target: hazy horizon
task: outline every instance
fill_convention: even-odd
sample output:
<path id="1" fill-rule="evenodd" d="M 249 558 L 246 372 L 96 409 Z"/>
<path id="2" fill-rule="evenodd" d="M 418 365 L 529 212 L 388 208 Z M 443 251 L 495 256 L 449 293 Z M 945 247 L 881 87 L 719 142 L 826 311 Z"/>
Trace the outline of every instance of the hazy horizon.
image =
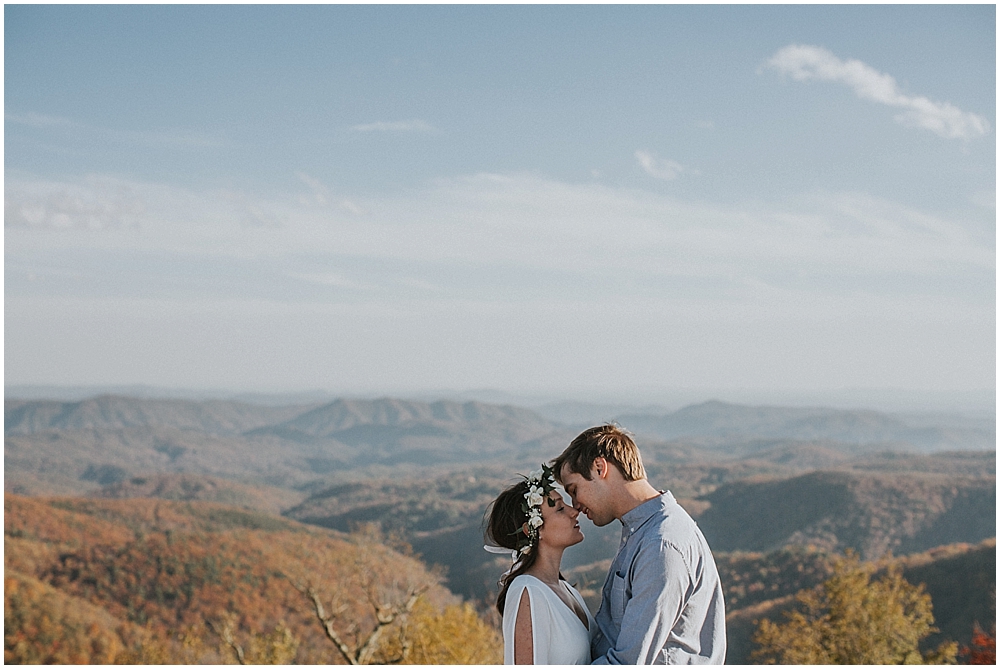
<path id="1" fill-rule="evenodd" d="M 7 5 L 5 16 L 5 386 L 126 387 L 292 392 L 313 388 L 393 395 L 434 392 L 485 393 L 677 405 L 691 399 L 851 402 L 853 394 L 873 406 L 982 406 L 996 385 L 996 9 L 992 5 L 682 6 L 168 6 Z"/>
<path id="2" fill-rule="evenodd" d="M 630 392 L 509 390 L 484 388 L 469 389 L 441 388 L 377 390 L 305 388 L 293 389 L 243 389 L 160 387 L 140 384 L 64 386 L 7 384 L 4 389 L 6 399 L 25 400 L 49 400 L 75 402 L 103 395 L 117 395 L 142 399 L 228 400 L 254 402 L 265 404 L 299 404 L 358 399 L 370 400 L 388 398 L 430 402 L 441 400 L 470 401 L 521 406 L 534 409 L 569 404 L 615 407 L 630 412 L 672 412 L 684 407 L 713 401 L 747 405 L 801 407 L 822 407 L 847 410 L 872 410 L 890 413 L 949 413 L 983 417 L 995 415 L 996 395 L 994 389 L 942 392 L 900 389 L 784 389 L 765 391 L 751 389 L 663 388 L 638 388 Z"/>

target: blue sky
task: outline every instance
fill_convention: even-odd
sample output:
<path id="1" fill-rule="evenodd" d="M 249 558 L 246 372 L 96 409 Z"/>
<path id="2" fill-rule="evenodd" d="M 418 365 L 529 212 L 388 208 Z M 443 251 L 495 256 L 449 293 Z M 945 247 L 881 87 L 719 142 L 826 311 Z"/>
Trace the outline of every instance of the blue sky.
<path id="1" fill-rule="evenodd" d="M 146 384 L 172 387 L 394 393 L 436 388 L 481 388 L 574 395 L 677 388 L 811 389 L 884 388 L 949 391 L 995 388 L 995 6 L 298 6 L 5 6 L 5 384 Z"/>

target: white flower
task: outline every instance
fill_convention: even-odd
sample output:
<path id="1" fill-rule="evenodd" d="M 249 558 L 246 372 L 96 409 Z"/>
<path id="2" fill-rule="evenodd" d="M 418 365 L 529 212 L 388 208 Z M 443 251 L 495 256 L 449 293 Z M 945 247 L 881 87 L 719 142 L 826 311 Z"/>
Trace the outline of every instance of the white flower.
<path id="1" fill-rule="evenodd" d="M 534 529 L 539 527 L 544 523 L 540 515 L 531 515 L 527 521 L 530 528 Z"/>
<path id="2" fill-rule="evenodd" d="M 532 490 L 526 496 L 527 502 L 530 507 L 539 507 L 542 503 L 544 499 L 541 494 Z"/>
<path id="3" fill-rule="evenodd" d="M 521 553 L 519 554 L 527 554 L 531 549 L 531 544 L 529 543 L 521 548 L 519 552 Z"/>
<path id="4" fill-rule="evenodd" d="M 540 467 L 539 469 L 534 471 L 529 475 L 528 480 L 531 481 L 536 482 L 541 480 L 543 475 L 543 471 Z"/>

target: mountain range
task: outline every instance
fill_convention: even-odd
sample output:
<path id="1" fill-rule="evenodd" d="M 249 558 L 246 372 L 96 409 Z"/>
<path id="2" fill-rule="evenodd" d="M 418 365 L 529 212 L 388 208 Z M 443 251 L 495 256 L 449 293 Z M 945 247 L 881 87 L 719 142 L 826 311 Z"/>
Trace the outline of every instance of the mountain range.
<path id="1" fill-rule="evenodd" d="M 856 445 L 881 444 L 903 450 L 930 452 L 942 450 L 995 450 L 996 438 L 995 421 L 969 418 L 958 422 L 952 417 L 939 416 L 935 424 L 927 424 L 926 417 L 894 415 L 868 410 L 847 410 L 820 408 L 801 408 L 736 405 L 714 401 L 685 407 L 667 415 L 643 414 L 624 414 L 616 419 L 638 434 L 653 436 L 663 439 L 696 438 L 709 445 L 720 446 L 734 439 L 787 439 L 807 441 L 821 439 Z"/>
<path id="2" fill-rule="evenodd" d="M 482 550 L 483 513 L 500 490 L 559 453 L 582 428 L 613 418 L 636 435 L 651 483 L 672 492 L 701 526 L 720 562 L 729 565 L 730 604 L 744 612 L 734 619 L 734 629 L 750 630 L 746 611 L 761 606 L 774 613 L 796 588 L 811 586 L 822 576 L 825 557 L 851 548 L 866 559 L 919 554 L 945 544 L 973 545 L 995 537 L 996 499 L 995 420 L 952 414 L 889 414 L 866 410 L 749 406 L 710 401 L 671 412 L 651 406 L 630 414 L 621 407 L 575 404 L 540 410 L 482 402 L 338 399 L 274 405 L 218 399 L 162 399 L 106 395 L 79 400 L 7 399 L 5 403 L 5 491 L 19 495 L 58 497 L 45 508 L 118 509 L 115 500 L 154 499 L 229 508 L 211 512 L 226 519 L 250 512 L 259 531 L 312 525 L 340 534 L 372 525 L 442 572 L 445 585 L 455 594 L 485 605 L 508 562 Z M 563 566 L 592 586 L 617 549 L 619 529 L 614 523 L 600 529 L 583 519 L 586 541 L 568 551 Z M 972 615 L 964 613 L 944 622 L 958 630 Z"/>

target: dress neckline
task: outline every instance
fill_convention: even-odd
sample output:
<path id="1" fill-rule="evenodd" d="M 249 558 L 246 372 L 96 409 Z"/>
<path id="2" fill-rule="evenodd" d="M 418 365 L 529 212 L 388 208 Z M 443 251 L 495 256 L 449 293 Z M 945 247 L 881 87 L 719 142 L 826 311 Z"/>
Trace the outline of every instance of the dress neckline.
<path id="1" fill-rule="evenodd" d="M 558 600 L 563 607 L 571 613 L 573 617 L 580 622 L 589 634 L 590 631 L 589 615 L 586 621 L 555 592 L 551 585 L 530 574 L 522 574 L 522 576 L 526 576 L 531 578 L 545 586 L 548 591 Z M 580 604 L 580 603 L 573 594 L 572 589 L 566 588 L 573 600 Z M 581 604 L 584 615 L 587 616 L 587 608 Z M 561 578 L 559 583 L 565 583 L 568 587 L 568 583 Z"/>

